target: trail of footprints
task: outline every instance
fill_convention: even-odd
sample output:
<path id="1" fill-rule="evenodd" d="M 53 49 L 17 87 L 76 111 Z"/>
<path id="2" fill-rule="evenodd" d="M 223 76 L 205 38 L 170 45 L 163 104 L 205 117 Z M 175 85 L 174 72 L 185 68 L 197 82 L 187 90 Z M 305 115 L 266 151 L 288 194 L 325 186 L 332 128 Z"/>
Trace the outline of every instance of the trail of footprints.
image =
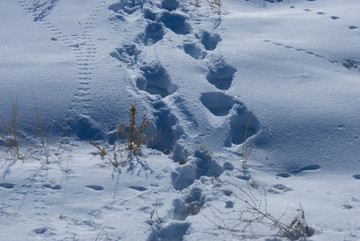
<path id="1" fill-rule="evenodd" d="M 110 55 L 120 61 L 122 66 L 139 71 L 141 73 L 135 80 L 137 89 L 146 92 L 151 95 L 158 95 L 160 99 L 152 103 L 155 110 L 154 115 L 157 121 L 156 125 L 161 128 L 161 136 L 151 146 L 161 151 L 166 150 L 171 150 L 182 135 L 192 130 L 185 130 L 177 125 L 179 118 L 183 118 L 181 122 L 191 121 L 194 129 L 196 129 L 196 120 L 186 107 L 186 99 L 178 96 L 173 98 L 174 102 L 178 109 L 175 113 L 183 113 L 182 117 L 174 115 L 171 110 L 162 99 L 175 93 L 179 87 L 172 83 L 168 72 L 160 63 L 142 64 L 141 52 L 165 38 L 166 28 L 184 39 L 183 52 L 198 61 L 204 61 L 208 62 L 208 73 L 206 77 L 209 84 L 214 86 L 217 91 L 202 93 L 199 100 L 206 109 L 213 115 L 219 117 L 227 116 L 231 113 L 230 121 L 231 131 L 227 145 L 240 144 L 244 141 L 245 129 L 251 114 L 244 105 L 233 97 L 224 92 L 230 89 L 237 69 L 224 61 L 222 57 L 218 56 L 216 61 L 206 59 L 210 52 L 214 56 L 214 51 L 221 40 L 221 36 L 216 32 L 201 31 L 193 34 L 193 28 L 189 22 L 186 14 L 180 11 L 174 11 L 181 5 L 175 0 L 163 0 L 161 5 L 162 11 L 157 13 L 148 8 L 143 6 L 141 1 L 122 1 L 109 6 L 109 10 L 114 12 L 117 20 L 124 21 L 128 16 L 141 11 L 147 22 L 144 32 L 134 37 L 133 42 L 127 43 L 113 51 Z M 190 186 L 194 181 L 202 176 L 220 175 L 225 169 L 212 160 L 210 162 L 205 153 L 198 150 L 195 154 L 196 159 L 195 166 L 187 166 L 178 169 L 177 173 L 172 173 L 172 181 L 175 189 L 180 190 Z M 196 215 L 204 204 L 205 200 L 200 191 L 195 188 L 184 199 L 180 198 L 173 201 L 174 210 L 172 215 L 174 220 L 183 221 L 190 215 Z M 185 234 L 189 225 L 185 223 L 168 225 L 168 227 L 156 230 L 150 235 L 149 240 L 165 240 L 167 234 L 174 228 L 183 229 Z M 254 116 L 249 123 L 248 137 L 255 134 L 259 128 L 259 122 Z M 194 173 L 193 178 L 188 178 L 190 173 Z"/>
<path id="2" fill-rule="evenodd" d="M 176 92 L 177 86 L 171 83 L 171 79 L 165 68 L 158 63 L 150 65 L 138 65 L 141 52 L 139 46 L 148 47 L 155 44 L 165 37 L 165 27 L 179 35 L 188 35 L 193 34 L 192 26 L 188 23 L 186 14 L 172 11 L 179 8 L 179 2 L 175 0 L 164 0 L 161 7 L 165 11 L 160 15 L 143 6 L 143 2 L 139 0 L 126 0 L 109 6 L 109 10 L 114 11 L 119 19 L 123 19 L 128 15 L 140 10 L 148 21 L 143 33 L 135 37 L 134 41 L 114 50 L 110 55 L 119 60 L 121 64 L 131 69 L 139 69 L 142 74 L 136 78 L 136 86 L 139 90 L 147 92 L 151 95 L 159 95 L 162 99 Z M 100 8 L 104 5 L 106 1 L 100 1 L 97 8 L 91 13 L 85 23 L 80 23 L 82 30 L 82 34 L 66 35 L 44 19 L 49 14 L 58 1 L 51 1 L 49 5 L 31 5 L 25 0 L 20 0 L 20 4 L 34 17 L 34 21 L 39 21 L 52 32 L 54 36 L 51 40 L 61 42 L 73 50 L 79 68 L 78 77 L 80 85 L 77 92 L 74 105 L 82 107 L 85 115 L 90 107 L 90 86 L 97 50 L 91 36 L 94 21 Z M 246 107 L 234 97 L 223 92 L 230 89 L 237 69 L 227 63 L 219 56 L 217 61 L 208 63 L 208 73 L 206 77 L 209 84 L 214 86 L 217 91 L 202 93 L 199 100 L 206 109 L 213 115 L 219 117 L 228 116 L 234 108 L 230 121 L 231 130 L 229 144 L 239 144 L 243 143 L 244 128 L 247 124 L 250 114 Z M 173 223 L 163 228 L 155 229 L 147 240 L 165 240 L 169 238 L 176 240 L 181 240 L 191 225 L 185 219 L 191 215 L 197 215 L 205 202 L 205 198 L 200 188 L 192 188 L 190 192 L 183 198 L 174 199 L 173 204 L 172 219 L 185 222 Z M 182 190 L 190 186 L 195 180 L 203 176 L 219 175 L 226 169 L 232 169 L 231 164 L 221 167 L 215 161 L 207 159 L 202 152 L 198 151 L 195 155 L 197 159 L 196 169 L 180 168 L 178 173 L 173 173 L 172 179 L 175 189 Z M 159 126 L 168 126 L 161 131 L 162 139 L 168 141 L 154 143 L 154 147 L 162 151 L 166 149 L 170 150 L 185 131 L 176 126 L 179 117 L 174 115 L 171 110 L 162 100 L 153 103 Z M 218 34 L 205 31 L 195 34 L 197 41 L 190 40 L 183 43 L 182 50 L 197 61 L 207 61 L 207 56 L 215 50 L 222 37 Z M 35 200 L 39 200 L 35 207 L 40 217 L 46 217 L 46 206 L 43 201 L 44 189 L 54 194 L 62 189 L 62 185 L 44 183 L 44 177 L 40 175 L 35 179 Z M 326 59 L 325 57 L 303 49 L 299 49 L 269 40 L 264 41 L 282 47 L 301 51 L 319 58 Z M 254 135 L 259 129 L 259 121 L 253 116 L 250 126 L 248 136 Z M 181 111 L 192 120 L 191 115 L 188 110 L 182 108 L 186 100 L 179 97 L 176 100 Z M 32 231 L 38 235 L 51 234 L 49 227 L 38 227 Z M 275 184 L 272 189 L 275 193 L 288 191 L 292 190 L 281 184 Z M 316 170 L 321 167 L 317 165 L 310 165 L 292 173 L 295 174 L 310 170 Z M 98 185 L 89 185 L 83 188 L 100 193 L 104 188 Z M 16 185 L 10 183 L 0 183 L 0 189 L 12 190 Z M 148 189 L 141 186 L 131 186 L 135 191 L 142 192 Z M 278 173 L 278 177 L 287 178 L 291 175 L 287 173 Z M 233 202 L 226 202 L 226 208 L 233 208 Z M 238 178 L 248 181 L 251 177 L 245 176 L 239 176 Z M 189 172 L 196 173 L 193 178 L 187 179 Z M 353 178 L 360 179 L 360 174 L 355 174 Z M 350 26 L 349 29 L 356 30 L 357 26 Z M 168 236 L 175 233 L 178 237 Z M 99 215 L 96 211 L 90 215 Z M 95 226 L 90 221 L 88 226 Z M 326 15 L 319 12 L 318 15 Z M 334 16 L 333 20 L 339 19 Z M 276 2 L 271 0 L 267 2 Z"/>
<path id="3" fill-rule="evenodd" d="M 340 64 L 341 64 L 346 68 L 350 70 L 360 70 L 360 60 L 353 59 L 335 60 L 328 59 L 327 57 L 305 49 L 291 46 L 284 43 L 280 43 L 276 41 L 268 40 L 269 39 L 265 40 L 264 41 L 264 42 L 273 44 L 273 45 L 281 47 L 288 49 L 292 49 L 297 51 L 300 52 L 304 52 L 304 53 L 320 59 L 323 59 L 331 63 Z M 316 14 L 320 16 L 324 16 L 329 17 L 329 19 L 336 21 L 341 20 L 341 17 L 337 16 L 328 16 L 327 12 L 319 11 L 315 12 L 311 9 L 309 8 L 305 8 L 307 9 L 302 9 L 306 12 Z M 352 25 L 348 26 L 349 31 L 350 30 L 355 31 L 359 29 L 359 27 L 355 25 Z M 277 2 L 284 2 L 281 0 L 264 0 L 272 3 Z M 317 0 L 306 0 L 310 2 L 316 1 Z M 292 6 L 289 7 L 293 9 L 296 7 L 292 5 Z"/>
<path id="4" fill-rule="evenodd" d="M 53 34 L 52 41 L 58 41 L 71 49 L 75 57 L 78 69 L 78 75 L 77 79 L 79 83 L 79 86 L 72 102 L 72 106 L 70 107 L 70 111 L 75 111 L 81 114 L 88 115 L 91 107 L 90 90 L 90 85 L 92 81 L 92 76 L 94 69 L 95 58 L 98 53 L 94 42 L 91 36 L 91 32 L 94 28 L 94 22 L 100 9 L 105 5 L 106 0 L 100 0 L 95 8 L 89 15 L 84 23 L 79 22 L 79 34 L 65 34 L 55 26 L 45 19 L 48 16 L 56 5 L 59 0 L 48 1 L 44 0 L 33 2 L 26 0 L 19 0 L 20 5 L 32 16 L 34 21 L 40 23 L 49 30 Z"/>
<path id="5" fill-rule="evenodd" d="M 133 42 L 127 43 L 113 51 L 110 55 L 120 61 L 121 65 L 136 70 L 140 70 L 140 75 L 135 78 L 136 86 L 138 90 L 145 91 L 152 95 L 159 95 L 162 99 L 153 102 L 153 106 L 156 111 L 154 114 L 158 121 L 157 126 L 168 126 L 168 129 L 162 129 L 160 135 L 162 140 L 170 140 L 166 143 L 153 142 L 152 147 L 162 151 L 171 149 L 184 132 L 196 132 L 196 123 L 193 123 L 186 131 L 176 125 L 179 116 L 175 116 L 166 104 L 160 100 L 175 93 L 178 87 L 170 81 L 171 79 L 167 71 L 160 63 L 144 64 L 140 57 L 143 50 L 156 44 L 164 38 L 166 28 L 170 30 L 184 39 L 188 36 L 188 40 L 184 40 L 182 48 L 186 54 L 199 61 L 207 61 L 206 57 L 210 51 L 213 53 L 221 39 L 219 34 L 206 31 L 201 31 L 197 33 L 193 33 L 193 28 L 189 22 L 186 14 L 180 11 L 173 11 L 178 9 L 180 5 L 178 1 L 174 0 L 164 0 L 161 5 L 162 11 L 158 13 L 143 5 L 143 1 L 122 1 L 109 6 L 109 10 L 113 12 L 116 20 L 124 21 L 127 16 L 140 12 L 147 21 L 144 32 L 135 37 Z M 216 62 L 210 61 L 206 78 L 209 84 L 213 85 L 218 91 L 203 93 L 200 99 L 201 103 L 215 116 L 224 116 L 228 115 L 231 109 L 236 106 L 236 113 L 231 119 L 232 131 L 230 139 L 232 144 L 240 144 L 243 140 L 243 132 L 240 128 L 244 126 L 244 119 L 249 116 L 249 112 L 244 105 L 233 97 L 229 96 L 223 92 L 230 89 L 234 76 L 237 71 L 234 67 L 228 64 L 219 55 Z M 176 113 L 182 113 L 183 123 L 187 121 L 194 121 L 193 115 L 185 108 L 186 99 L 176 96 L 174 102 L 178 108 Z M 252 125 L 255 132 L 258 127 L 258 121 L 254 117 Z M 241 127 L 237 129 L 235 125 L 240 124 Z"/>

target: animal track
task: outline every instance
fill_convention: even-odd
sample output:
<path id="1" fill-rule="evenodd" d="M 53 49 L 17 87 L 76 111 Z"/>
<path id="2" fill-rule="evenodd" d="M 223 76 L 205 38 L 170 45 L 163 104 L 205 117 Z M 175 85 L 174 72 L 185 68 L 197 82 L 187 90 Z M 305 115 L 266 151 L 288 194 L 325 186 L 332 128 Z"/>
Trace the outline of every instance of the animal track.
<path id="1" fill-rule="evenodd" d="M 48 229 L 49 228 L 44 227 L 42 228 L 37 228 L 32 231 L 36 234 L 39 234 L 40 235 L 45 233 Z"/>
<path id="2" fill-rule="evenodd" d="M 159 64 L 155 64 L 153 65 L 147 65 L 140 68 L 143 74 L 143 78 L 141 78 L 141 77 L 137 79 L 137 86 L 140 90 L 144 90 L 153 95 L 157 94 L 161 96 L 163 98 L 175 92 L 177 88 L 174 84 L 171 83 L 170 78 L 168 74 L 164 68 Z"/>
<path id="3" fill-rule="evenodd" d="M 230 131 L 228 140 L 225 142 L 225 146 L 230 146 L 230 143 L 235 144 L 235 145 L 242 144 L 245 140 L 254 135 L 258 132 L 260 128 L 260 124 L 256 117 L 250 112 L 247 109 L 243 104 L 239 102 L 239 103 L 235 104 L 233 109 L 232 111 L 232 115 L 230 119 Z"/>
<path id="4" fill-rule="evenodd" d="M 116 13 L 125 13 L 130 15 L 134 13 L 136 11 L 142 8 L 143 4 L 143 1 L 139 0 L 123 0 L 119 2 L 121 3 L 116 3 L 109 6 L 109 10 L 111 10 L 115 12 Z"/>
<path id="5" fill-rule="evenodd" d="M 182 190 L 193 184 L 193 182 L 203 176 L 212 176 L 219 177 L 224 171 L 223 167 L 216 163 L 209 154 L 207 149 L 199 149 L 195 151 L 195 160 L 193 160 L 188 164 L 178 168 L 174 171 L 171 175 L 173 186 L 176 190 Z"/>
<path id="6" fill-rule="evenodd" d="M 136 44 L 124 44 L 122 48 L 118 48 L 114 51 L 110 53 L 111 56 L 117 59 L 128 66 L 129 67 L 133 66 L 133 65 L 137 64 L 138 59 L 138 55 L 142 52 L 138 50 Z"/>
<path id="7" fill-rule="evenodd" d="M 150 241 L 155 241 L 164 240 L 162 241 L 169 240 L 178 241 L 183 240 L 186 233 L 190 226 L 190 223 L 178 222 L 174 223 L 172 223 L 165 227 L 159 227 L 153 231 L 151 235 L 149 236 L 147 240 Z"/>
<path id="8" fill-rule="evenodd" d="M 280 173 L 275 176 L 280 177 L 287 178 L 291 176 L 291 175 L 287 173 Z"/>
<path id="9" fill-rule="evenodd" d="M 14 188 L 15 185 L 10 183 L 0 183 L 0 187 L 7 189 L 11 189 Z"/>
<path id="10" fill-rule="evenodd" d="M 91 89 L 89 85 L 92 80 L 92 76 L 94 69 L 89 67 L 94 65 L 97 53 L 97 49 L 90 32 L 94 29 L 94 22 L 96 19 L 98 13 L 106 2 L 102 0 L 98 2 L 95 7 L 83 23 L 79 22 L 79 25 L 81 30 L 81 34 L 76 34 L 66 35 L 59 29 L 50 22 L 45 19 L 48 16 L 59 1 L 60 0 L 43 0 L 31 1 L 34 3 L 28 3 L 24 0 L 20 0 L 21 5 L 31 14 L 34 15 L 34 21 L 40 21 L 54 36 L 49 40 L 58 41 L 68 47 L 73 51 L 78 68 L 78 81 L 79 85 L 72 101 L 71 102 L 70 111 L 73 112 L 74 116 L 85 115 L 90 115 L 91 107 L 92 107 L 91 102 L 90 93 Z M 74 131 L 83 128 L 73 123 Z M 87 84 L 87 88 L 83 86 Z M 78 119 L 81 120 L 80 116 Z"/>
<path id="11" fill-rule="evenodd" d="M 205 51 L 204 51 L 199 47 L 195 44 L 189 43 L 188 44 L 184 44 L 183 48 L 185 52 L 185 53 L 189 55 L 195 59 L 204 59 L 206 56 L 207 55 Z"/>
<path id="12" fill-rule="evenodd" d="M 45 17 L 47 17 L 51 12 L 58 2 L 60 0 L 50 0 L 52 1 L 46 0 L 37 0 L 39 1 L 34 1 L 31 5 L 26 7 L 27 11 L 31 14 L 32 14 L 34 21 L 43 21 Z M 20 2 L 23 7 L 25 7 L 26 1 L 22 0 Z"/>
<path id="13" fill-rule="evenodd" d="M 174 219 L 180 221 L 184 221 L 189 216 L 193 216 L 198 214 L 205 203 L 205 198 L 202 194 L 202 190 L 199 188 L 193 188 L 190 193 L 190 194 L 186 196 L 184 200 L 182 199 L 175 199 L 173 202 L 174 209 L 172 215 Z"/>
<path id="14" fill-rule="evenodd" d="M 154 109 L 156 110 L 154 114 L 155 120 L 155 124 L 157 128 L 160 132 L 158 135 L 159 138 L 155 138 L 154 140 L 149 143 L 149 147 L 155 149 L 160 150 L 158 151 L 172 150 L 176 142 L 180 137 L 183 133 L 183 131 L 177 124 L 178 120 L 171 112 L 169 108 L 161 101 L 154 103 Z"/>
<path id="15" fill-rule="evenodd" d="M 143 41 L 145 45 L 150 45 L 154 44 L 159 41 L 162 40 L 165 33 L 163 27 L 160 23 L 154 22 L 150 22 L 147 26 L 143 37 Z"/>
<path id="16" fill-rule="evenodd" d="M 276 184 L 272 186 L 274 187 L 274 188 L 278 190 L 285 191 L 290 191 L 291 189 L 287 187 L 283 184 Z"/>
<path id="17" fill-rule="evenodd" d="M 147 188 L 140 186 L 129 186 L 129 188 L 142 192 L 147 190 Z"/>
<path id="18" fill-rule="evenodd" d="M 251 176 L 245 175 L 237 175 L 236 178 L 247 181 L 251 179 Z"/>
<path id="19" fill-rule="evenodd" d="M 62 187 L 59 185 L 44 184 L 43 187 L 55 190 L 60 190 Z"/>
<path id="20" fill-rule="evenodd" d="M 179 2 L 176 0 L 163 0 L 162 3 L 162 8 L 167 10 L 170 11 L 176 10 L 179 6 Z"/>
<path id="21" fill-rule="evenodd" d="M 209 67 L 209 72 L 206 77 L 209 83 L 215 85 L 218 89 L 223 90 L 228 90 L 231 86 L 234 75 L 237 70 L 233 67 L 227 64 L 222 60 L 220 60 L 213 66 Z"/>
<path id="22" fill-rule="evenodd" d="M 354 177 L 352 178 L 358 179 L 356 180 L 360 180 L 360 174 L 356 174 L 352 176 Z"/>
<path id="23" fill-rule="evenodd" d="M 159 20 L 168 28 L 177 34 L 181 34 L 184 35 L 190 33 L 191 29 L 190 25 L 186 22 L 186 18 L 184 15 L 177 13 L 168 12 L 164 12 L 161 16 Z"/>
<path id="24" fill-rule="evenodd" d="M 220 92 L 209 92 L 207 93 L 203 93 L 200 98 L 200 100 L 205 107 L 213 114 L 217 116 L 225 116 L 229 114 L 229 112 L 235 103 L 234 98 Z"/>
<path id="25" fill-rule="evenodd" d="M 104 187 L 97 185 L 87 185 L 86 187 L 96 191 L 100 191 L 104 190 Z"/>
<path id="26" fill-rule="evenodd" d="M 143 14 L 144 18 L 152 21 L 155 21 L 157 17 L 157 14 L 152 12 L 150 9 L 146 8 L 143 9 Z"/>
<path id="27" fill-rule="evenodd" d="M 296 48 L 292 46 L 287 45 L 276 42 L 274 42 L 270 40 L 264 40 L 264 42 L 273 44 L 273 45 L 281 47 L 288 49 L 293 49 L 299 52 L 303 52 L 304 53 L 315 57 L 321 59 L 323 59 L 333 64 L 334 63 L 338 63 L 336 64 L 343 63 L 343 65 L 346 61 L 345 62 L 341 62 L 341 61 L 327 59 L 326 57 L 319 54 L 317 54 L 311 51 L 305 50 L 307 49 L 300 48 Z"/>
<path id="28" fill-rule="evenodd" d="M 358 69 L 360 65 L 360 62 L 350 59 L 348 59 L 343 62 L 343 66 L 347 68 L 348 69 Z"/>
<path id="29" fill-rule="evenodd" d="M 201 43 L 202 43 L 206 50 L 214 50 L 217 46 L 217 45 L 221 40 L 221 39 L 220 35 L 216 33 L 212 34 L 209 34 L 211 33 L 205 31 L 202 35 L 200 39 L 201 39 Z"/>
<path id="30" fill-rule="evenodd" d="M 98 128 L 96 123 L 88 116 L 84 115 L 80 115 L 77 119 L 72 122 L 69 123 L 72 128 L 73 129 L 77 128 L 77 134 L 80 139 L 85 140 L 98 140 L 102 138 L 103 137 L 100 128 Z M 86 102 L 86 99 L 82 100 Z"/>
<path id="31" fill-rule="evenodd" d="M 269 188 L 267 191 L 274 194 L 280 194 L 281 192 L 285 192 L 292 191 L 292 189 L 287 187 L 283 184 L 276 184 L 271 187 L 273 188 Z"/>
<path id="32" fill-rule="evenodd" d="M 279 2 L 283 2 L 283 0 L 263 0 L 266 2 L 272 3 Z"/>
<path id="33" fill-rule="evenodd" d="M 358 27 L 353 25 L 352 25 L 348 27 L 350 28 L 348 29 L 354 30 L 358 29 Z"/>
<path id="34" fill-rule="evenodd" d="M 299 169 L 293 172 L 295 174 L 296 174 L 306 171 L 310 171 L 317 170 L 321 168 L 321 166 L 316 164 L 311 164 L 313 165 L 309 165 Z"/>

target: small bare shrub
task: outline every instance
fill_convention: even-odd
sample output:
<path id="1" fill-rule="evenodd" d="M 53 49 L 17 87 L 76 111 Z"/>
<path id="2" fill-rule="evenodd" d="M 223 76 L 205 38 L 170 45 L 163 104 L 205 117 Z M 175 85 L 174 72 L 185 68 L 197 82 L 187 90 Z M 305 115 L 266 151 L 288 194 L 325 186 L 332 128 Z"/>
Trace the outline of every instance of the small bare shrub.
<path id="1" fill-rule="evenodd" d="M 253 114 L 251 110 L 250 113 L 246 127 L 245 131 L 244 138 L 241 148 L 241 157 L 242 157 L 241 161 L 243 169 L 246 169 L 249 157 L 254 146 L 259 132 L 257 133 L 253 136 L 249 138 L 247 138 L 249 128 Z"/>
<path id="2" fill-rule="evenodd" d="M 20 132 L 18 124 L 19 118 L 19 111 L 20 107 L 17 99 L 13 104 L 12 107 L 12 112 L 11 116 L 6 119 L 8 119 L 7 121 L 3 119 L 1 120 L 3 129 L 2 137 L 6 147 L 7 147 L 9 153 L 14 156 L 18 159 L 20 160 L 24 160 L 25 158 L 25 154 L 20 151 L 19 142 L 20 136 Z"/>
<path id="3" fill-rule="evenodd" d="M 141 147 L 149 140 L 153 140 L 157 134 L 152 136 L 149 131 L 149 127 L 154 121 L 154 119 L 148 119 L 144 113 L 141 123 L 137 126 L 137 113 L 136 104 L 135 102 L 132 104 L 130 104 L 129 122 L 125 124 L 122 124 L 117 128 L 121 135 L 125 137 L 126 141 L 127 150 L 135 156 L 136 156 Z"/>
<path id="4" fill-rule="evenodd" d="M 94 141 L 89 142 L 96 148 L 100 151 L 100 156 L 103 157 L 107 155 L 107 151 L 104 145 L 102 148 Z"/>
<path id="5" fill-rule="evenodd" d="M 225 194 L 225 192 L 234 197 L 235 200 L 239 201 L 245 206 L 239 210 L 234 209 L 229 212 L 224 212 L 214 207 L 209 208 L 213 218 L 203 215 L 206 218 L 220 229 L 230 231 L 234 236 L 238 236 L 244 239 L 250 239 L 258 237 L 268 236 L 269 235 L 263 227 L 267 227 L 271 230 L 278 230 L 282 235 L 290 240 L 297 240 L 301 238 L 305 240 L 313 235 L 313 230 L 308 225 L 305 218 L 305 213 L 301 206 L 297 209 L 298 213 L 290 222 L 284 221 L 282 220 L 285 213 L 278 218 L 273 215 L 268 211 L 267 206 L 266 192 L 264 192 L 263 197 L 259 200 L 254 197 L 251 193 L 232 183 L 227 183 L 236 187 L 236 190 L 240 192 L 239 194 L 228 190 L 222 190 Z M 260 233 L 259 230 L 263 230 Z"/>
<path id="6" fill-rule="evenodd" d="M 188 4 L 190 5 L 188 6 L 201 7 L 201 4 L 200 6 L 201 2 L 200 0 L 193 0 L 195 1 L 190 0 Z"/>
<path id="7" fill-rule="evenodd" d="M 36 125 L 32 127 L 35 133 L 39 139 L 42 149 L 45 158 L 46 164 L 50 164 L 50 153 L 51 149 L 50 148 L 52 134 L 51 136 L 51 129 L 50 125 L 45 125 L 43 119 L 43 115 L 40 110 L 38 104 L 36 100 L 34 100 L 34 107 L 33 112 L 35 120 Z"/>
<path id="8" fill-rule="evenodd" d="M 211 174 L 214 179 L 218 180 L 219 176 L 215 174 L 215 172 L 213 168 L 213 166 L 211 162 L 211 158 L 213 155 L 213 154 L 210 150 L 206 145 L 201 145 L 197 147 L 199 148 L 198 149 L 204 153 L 206 157 Z"/>
<path id="9" fill-rule="evenodd" d="M 220 15 L 222 14 L 222 1 L 220 0 L 207 0 L 207 1 L 209 5 L 212 9 L 216 10 L 217 14 Z"/>

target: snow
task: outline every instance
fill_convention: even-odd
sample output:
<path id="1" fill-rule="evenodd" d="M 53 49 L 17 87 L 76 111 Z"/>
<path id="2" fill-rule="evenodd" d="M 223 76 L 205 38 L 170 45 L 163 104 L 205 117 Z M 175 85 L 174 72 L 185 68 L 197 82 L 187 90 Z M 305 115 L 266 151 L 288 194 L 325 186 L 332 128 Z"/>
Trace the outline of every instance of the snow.
<path id="1" fill-rule="evenodd" d="M 269 220 L 258 214 L 262 212 L 289 225 L 303 210 L 310 235 L 306 240 L 358 240 L 360 235 L 360 159 L 359 146 L 360 124 L 359 39 L 360 3 L 355 0 L 340 1 L 292 0 L 223 0 L 220 10 L 212 9 L 205 0 L 196 8 L 195 1 L 159 0 L 16 0 L 1 0 L 0 5 L 0 119 L 9 124 L 12 113 L 12 104 L 19 103 L 19 148 L 25 159 L 18 159 L 7 150 L 4 125 L 0 129 L 0 240 L 249 240 L 288 240 L 278 228 L 266 225 Z M 135 101 L 140 122 L 143 114 L 155 119 L 148 130 L 157 137 L 142 147 L 138 156 L 127 155 L 124 137 L 117 139 L 117 126 L 129 121 L 129 108 Z M 49 161 L 47 165 L 39 134 L 33 128 L 39 121 L 33 116 L 37 106 L 41 114 L 40 119 L 51 133 Z M 123 151 L 117 152 L 118 168 L 111 165 L 114 144 Z M 109 152 L 104 156 L 89 142 L 94 140 Z M 260 223 L 249 220 L 261 216 Z"/>

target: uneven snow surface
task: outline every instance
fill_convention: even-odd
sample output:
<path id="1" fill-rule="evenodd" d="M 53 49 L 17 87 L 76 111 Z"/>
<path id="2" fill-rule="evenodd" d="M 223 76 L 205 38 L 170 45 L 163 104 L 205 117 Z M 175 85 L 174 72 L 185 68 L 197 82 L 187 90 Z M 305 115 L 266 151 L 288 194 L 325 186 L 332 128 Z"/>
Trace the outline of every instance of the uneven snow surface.
<path id="1" fill-rule="evenodd" d="M 360 1 L 353 0 L 225 0 L 217 7 L 216 2 L 184 0 L 0 0 L 0 240 L 146 240 L 150 241 L 207 240 L 287 240 L 277 221 L 291 226 L 290 238 L 304 240 L 360 240 Z M 121 123 L 129 122 L 129 107 L 136 102 L 138 123 L 144 114 L 150 119 L 149 135 L 157 134 L 142 147 L 137 156 L 128 155 L 123 139 L 117 130 Z M 17 138 L 21 158 L 17 158 L 9 144 L 15 143 L 11 130 L 14 103 L 18 104 Z M 100 148 L 105 147 L 108 153 L 104 156 L 89 141 L 96 141 Z M 42 148 L 41 137 L 45 132 L 45 142 L 49 141 L 49 150 Z M 120 165 L 114 168 L 114 143 Z M 39 132 L 39 122 L 46 127 Z"/>

